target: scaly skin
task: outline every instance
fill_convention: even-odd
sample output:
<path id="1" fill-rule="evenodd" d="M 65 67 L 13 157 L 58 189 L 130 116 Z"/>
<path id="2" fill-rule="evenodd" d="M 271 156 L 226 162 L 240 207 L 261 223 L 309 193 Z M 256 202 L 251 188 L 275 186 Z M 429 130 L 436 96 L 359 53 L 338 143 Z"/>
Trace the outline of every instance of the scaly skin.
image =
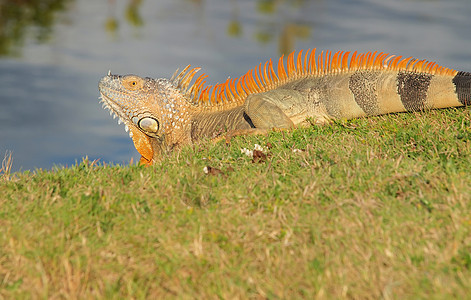
<path id="1" fill-rule="evenodd" d="M 317 56 L 317 63 L 314 49 L 303 57 L 300 52 L 295 62 L 294 52 L 288 56 L 286 71 L 282 57 L 278 64 L 278 75 L 274 72 L 271 61 L 263 67 L 259 67 L 238 79 L 228 79 L 225 83 L 204 88 L 204 73 L 190 87 L 190 82 L 198 69 L 186 69 L 170 80 L 146 78 L 133 75 L 120 76 L 108 74 L 99 82 L 99 88 L 104 105 L 117 115 L 127 125 L 136 148 L 141 153 L 141 163 L 149 165 L 158 160 L 164 152 L 196 141 L 202 138 L 215 138 L 225 133 L 230 135 L 263 133 L 274 128 L 284 129 L 308 125 L 313 122 L 321 124 L 338 119 L 349 119 L 383 114 L 463 106 L 471 104 L 471 74 L 441 67 L 431 62 L 397 58 L 381 53 L 354 54 L 340 52 L 333 55 L 328 51 Z"/>

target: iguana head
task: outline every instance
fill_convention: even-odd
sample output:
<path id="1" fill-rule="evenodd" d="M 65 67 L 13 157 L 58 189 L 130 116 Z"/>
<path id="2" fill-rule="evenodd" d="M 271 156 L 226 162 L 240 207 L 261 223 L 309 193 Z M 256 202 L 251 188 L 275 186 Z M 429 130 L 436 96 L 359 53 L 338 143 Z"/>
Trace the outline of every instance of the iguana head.
<path id="1" fill-rule="evenodd" d="M 113 114 L 119 118 L 118 123 L 124 123 L 129 134 L 132 139 L 137 150 L 141 155 L 141 163 L 151 165 L 167 147 L 172 147 L 181 142 L 184 137 L 184 127 L 188 125 L 189 119 L 188 112 L 189 104 L 181 90 L 170 81 L 166 79 L 143 78 L 135 75 L 120 76 L 109 74 L 101 79 L 99 83 L 99 88 L 104 108 L 110 109 L 110 115 Z"/>

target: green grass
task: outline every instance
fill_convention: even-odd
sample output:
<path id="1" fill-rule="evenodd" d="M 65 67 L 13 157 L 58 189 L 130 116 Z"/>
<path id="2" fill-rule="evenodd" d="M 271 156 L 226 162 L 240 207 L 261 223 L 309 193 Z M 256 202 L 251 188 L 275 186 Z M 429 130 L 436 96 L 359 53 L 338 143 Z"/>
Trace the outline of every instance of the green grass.
<path id="1" fill-rule="evenodd" d="M 471 299 L 471 115 L 468 109 L 451 109 L 423 113 L 401 114 L 349 121 L 287 132 L 274 132 L 266 136 L 237 137 L 230 144 L 203 142 L 174 153 L 153 167 L 101 165 L 87 160 L 69 168 L 10 174 L 4 170 L 0 183 L 0 298 L 201 298 L 277 298 L 432 299 Z M 267 157 L 256 163 L 240 151 L 241 147 L 253 149 L 255 143 L 269 148 Z M 205 165 L 223 171 L 204 174 Z"/>

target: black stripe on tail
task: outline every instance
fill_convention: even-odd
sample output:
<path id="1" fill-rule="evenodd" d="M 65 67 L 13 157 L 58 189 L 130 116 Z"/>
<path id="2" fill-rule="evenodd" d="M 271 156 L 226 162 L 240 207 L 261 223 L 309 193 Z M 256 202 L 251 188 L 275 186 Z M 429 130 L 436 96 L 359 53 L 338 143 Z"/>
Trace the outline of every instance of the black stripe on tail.
<path id="1" fill-rule="evenodd" d="M 358 71 L 351 75 L 349 82 L 349 87 L 354 96 L 356 102 L 367 115 L 377 115 L 379 110 L 378 106 L 378 94 L 377 90 L 378 72 L 366 71 Z"/>
<path id="2" fill-rule="evenodd" d="M 406 110 L 409 111 L 420 111 L 428 108 L 426 102 L 427 93 L 430 83 L 431 79 L 433 75 L 421 73 L 407 72 L 399 72 L 397 78 L 397 91 Z"/>
<path id="3" fill-rule="evenodd" d="M 454 83 L 456 89 L 455 91 L 457 95 L 458 99 L 463 105 L 468 106 L 466 105 L 471 105 L 471 73 L 467 72 L 463 72 L 461 71 L 457 73 L 453 79 L 453 83 Z"/>

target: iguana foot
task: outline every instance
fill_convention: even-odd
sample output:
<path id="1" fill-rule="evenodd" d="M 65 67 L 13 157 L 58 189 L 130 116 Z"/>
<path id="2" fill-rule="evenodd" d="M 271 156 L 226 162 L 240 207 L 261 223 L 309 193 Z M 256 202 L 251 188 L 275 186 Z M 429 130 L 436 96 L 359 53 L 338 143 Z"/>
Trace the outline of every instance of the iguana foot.
<path id="1" fill-rule="evenodd" d="M 251 129 L 246 129 L 234 130 L 227 132 L 227 134 L 225 136 L 225 140 L 226 144 L 230 144 L 232 137 L 244 135 L 267 135 L 270 130 L 269 129 L 265 129 L 253 128 Z"/>

